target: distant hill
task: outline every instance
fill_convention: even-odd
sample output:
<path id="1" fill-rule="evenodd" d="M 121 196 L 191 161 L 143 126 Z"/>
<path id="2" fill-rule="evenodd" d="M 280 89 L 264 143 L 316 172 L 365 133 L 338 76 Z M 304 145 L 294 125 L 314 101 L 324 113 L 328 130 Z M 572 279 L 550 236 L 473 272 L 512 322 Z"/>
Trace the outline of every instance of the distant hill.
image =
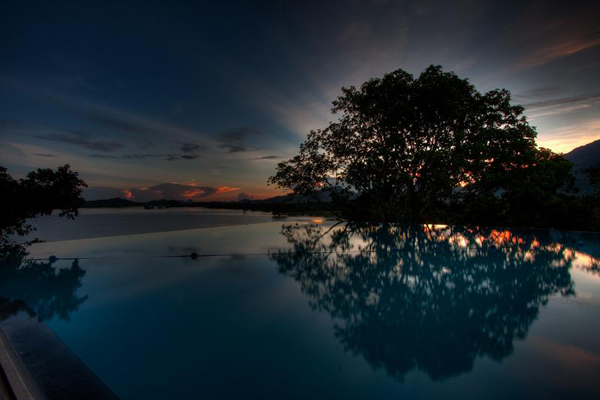
<path id="1" fill-rule="evenodd" d="M 143 206 L 150 207 L 163 207 L 167 208 L 176 207 L 196 207 L 215 208 L 270 209 L 278 209 L 282 206 L 293 204 L 298 205 L 307 205 L 315 201 L 303 196 L 296 196 L 282 195 L 264 199 L 246 199 L 238 201 L 220 202 L 200 202 L 172 200 L 166 200 L 164 199 L 145 202 L 136 202 L 120 198 L 114 198 L 103 200 L 97 200 L 87 201 L 84 206 L 86 208 L 110 208 L 133 207 L 139 207 Z M 318 196 L 320 202 L 327 202 L 331 201 L 331 189 L 322 189 Z"/>
<path id="2" fill-rule="evenodd" d="M 98 200 L 86 201 L 84 208 L 115 208 L 128 207 L 141 206 L 144 204 L 136 202 L 117 197 L 117 198 Z"/>
<path id="3" fill-rule="evenodd" d="M 584 168 L 600 164 L 600 139 L 582 146 L 578 147 L 574 149 L 570 152 L 565 154 L 564 157 L 575 164 L 576 166 Z"/>
<path id="4" fill-rule="evenodd" d="M 576 184 L 581 190 L 582 193 L 588 193 L 592 191 L 592 188 L 583 170 L 600 164 L 600 139 L 582 146 L 578 147 L 572 150 L 571 152 L 564 154 L 565 158 L 574 164 L 573 170 L 577 179 Z"/>

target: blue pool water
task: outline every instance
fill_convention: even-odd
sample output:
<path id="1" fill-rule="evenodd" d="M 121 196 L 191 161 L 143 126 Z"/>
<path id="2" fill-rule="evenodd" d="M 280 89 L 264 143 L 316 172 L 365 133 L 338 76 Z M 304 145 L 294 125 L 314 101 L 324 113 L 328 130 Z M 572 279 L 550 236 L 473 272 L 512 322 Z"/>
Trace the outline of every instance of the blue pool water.
<path id="1" fill-rule="evenodd" d="M 0 297 L 21 298 L 120 398 L 233 398 L 347 398 L 459 398 L 597 398 L 600 388 L 600 234 L 413 225 L 355 225 L 303 218 L 295 220 L 41 243 L 30 247 L 30 257 L 44 259 L 54 254 L 62 259 L 50 265 L 41 260 L 26 273 L 6 272 L 0 284 Z M 180 257 L 194 252 L 201 257 Z"/>

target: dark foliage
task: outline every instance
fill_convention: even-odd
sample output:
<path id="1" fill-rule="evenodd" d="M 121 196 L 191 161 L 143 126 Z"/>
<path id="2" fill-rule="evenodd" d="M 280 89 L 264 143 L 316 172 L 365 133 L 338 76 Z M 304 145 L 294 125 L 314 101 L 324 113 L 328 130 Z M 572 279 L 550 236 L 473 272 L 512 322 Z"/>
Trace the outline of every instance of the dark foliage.
<path id="1" fill-rule="evenodd" d="M 24 179 L 15 180 L 10 176 L 5 168 L 0 167 L 0 201 L 2 205 L 2 212 L 0 216 L 0 245 L 8 246 L 10 235 L 26 235 L 34 229 L 26 220 L 42 215 L 49 215 L 55 210 L 61 210 L 59 215 L 73 219 L 78 213 L 78 209 L 85 202 L 82 196 L 82 189 L 87 186 L 85 182 L 79 178 L 76 172 L 71 171 L 70 166 L 67 164 L 56 169 L 38 169 L 29 173 Z"/>
<path id="2" fill-rule="evenodd" d="M 333 195 L 330 206 L 352 220 L 468 223 L 544 227 L 574 227 L 573 221 L 587 219 L 584 227 L 597 229 L 597 222 L 583 216 L 590 211 L 584 203 L 575 206 L 572 164 L 561 156 L 535 145 L 536 133 L 523 114 L 523 107 L 512 105 L 510 93 L 505 90 L 494 90 L 481 95 L 467 80 L 443 71 L 440 67 L 430 66 L 417 78 L 401 70 L 367 81 L 359 88 L 342 88 L 343 93 L 333 104 L 333 112 L 342 115 L 323 130 L 311 131 L 295 157 L 278 165 L 276 174 L 269 179 L 269 183 L 293 190 L 295 195 L 317 198 L 320 191 L 328 187 Z"/>

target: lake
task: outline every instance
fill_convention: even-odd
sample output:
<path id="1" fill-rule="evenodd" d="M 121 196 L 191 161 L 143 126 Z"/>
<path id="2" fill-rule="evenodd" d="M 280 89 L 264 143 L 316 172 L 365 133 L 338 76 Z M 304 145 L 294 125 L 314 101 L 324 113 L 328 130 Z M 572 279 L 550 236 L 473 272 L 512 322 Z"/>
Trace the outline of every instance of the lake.
<path id="1" fill-rule="evenodd" d="M 0 284 L 0 296 L 24 300 L 115 394 L 124 399 L 216 398 L 335 398 L 354 399 L 377 398 L 494 398 L 595 398 L 600 391 L 600 235 L 590 233 L 417 225 L 347 224 L 314 217 L 300 217 L 274 221 L 268 214 L 197 210 L 137 210 L 101 211 L 87 210 L 71 231 L 55 220 L 39 230 L 39 237 L 53 240 L 30 247 L 30 273 L 8 272 Z M 121 215 L 127 234 L 115 236 Z M 180 230 L 173 229 L 182 219 L 187 221 Z M 46 260 L 53 255 L 60 259 L 50 265 Z"/>

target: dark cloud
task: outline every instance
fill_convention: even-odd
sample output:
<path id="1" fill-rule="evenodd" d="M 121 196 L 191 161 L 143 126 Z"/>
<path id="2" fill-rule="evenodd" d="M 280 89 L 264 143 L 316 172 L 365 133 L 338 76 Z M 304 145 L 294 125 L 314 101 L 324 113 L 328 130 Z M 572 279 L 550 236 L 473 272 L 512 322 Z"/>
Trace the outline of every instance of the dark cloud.
<path id="1" fill-rule="evenodd" d="M 253 151 L 257 150 L 258 149 L 252 147 L 241 144 L 222 144 L 220 147 L 227 150 L 230 153 L 235 153 Z"/>
<path id="2" fill-rule="evenodd" d="M 124 155 L 120 157 L 122 158 L 127 159 L 141 159 L 156 158 L 163 157 L 163 155 L 159 154 L 132 154 L 128 155 Z"/>
<path id="3" fill-rule="evenodd" d="M 154 158 L 162 158 L 167 161 L 186 160 L 192 160 L 200 158 L 200 155 L 196 154 L 134 154 L 118 155 L 96 154 L 90 154 L 90 157 L 108 159 L 123 159 L 140 160 Z"/>
<path id="4" fill-rule="evenodd" d="M 228 153 L 235 153 L 253 151 L 260 149 L 253 145 L 248 144 L 249 141 L 255 141 L 257 137 L 263 133 L 259 130 L 251 127 L 235 127 L 218 133 L 219 148 L 226 149 Z"/>
<path id="5" fill-rule="evenodd" d="M 34 153 L 33 155 L 40 157 L 51 158 L 56 157 L 56 155 L 44 153 Z"/>
<path id="6" fill-rule="evenodd" d="M 595 101 L 600 99 L 600 93 L 589 93 L 591 94 L 562 98 L 554 99 L 542 101 L 534 102 L 523 105 L 527 110 L 530 110 L 539 108 L 555 106 L 574 103 L 588 101 Z"/>
<path id="7" fill-rule="evenodd" d="M 185 154 L 180 157 L 181 159 L 192 160 L 197 159 L 201 156 L 197 154 Z"/>
<path id="8" fill-rule="evenodd" d="M 550 86 L 546 87 L 542 87 L 525 91 L 514 95 L 515 99 L 529 100 L 542 98 L 547 97 L 554 96 L 561 93 L 560 89 L 554 86 Z"/>
<path id="9" fill-rule="evenodd" d="M 122 158 L 122 156 L 118 156 L 102 154 L 91 154 L 88 156 L 95 158 L 112 159 L 118 159 Z"/>
<path id="10" fill-rule="evenodd" d="M 188 134 L 189 132 L 175 125 L 169 124 L 159 120 L 151 119 L 141 115 L 120 109 L 113 108 L 102 105 L 98 103 L 90 102 L 60 95 L 46 97 L 52 103 L 60 108 L 70 114 L 86 120 L 111 131 L 136 135 L 139 140 L 138 147 L 143 148 L 153 146 L 152 141 L 148 139 L 154 137 L 162 139 L 166 135 L 171 136 L 175 136 Z"/>
<path id="11" fill-rule="evenodd" d="M 168 161 L 185 160 L 194 160 L 200 158 L 200 154 L 170 154 L 166 156 L 166 160 Z"/>
<path id="12" fill-rule="evenodd" d="M 273 155 L 269 155 L 267 156 L 266 156 L 255 158 L 255 160 L 272 160 L 279 159 L 283 158 L 281 156 Z"/>
<path id="13" fill-rule="evenodd" d="M 62 133 L 52 133 L 37 135 L 31 135 L 40 139 L 74 145 L 95 151 L 104 152 L 112 152 L 119 149 L 126 148 L 127 146 L 121 142 L 113 141 L 91 140 L 89 136 L 81 132 L 74 131 L 68 134 Z"/>
<path id="14" fill-rule="evenodd" d="M 90 109 L 86 109 L 84 113 L 85 117 L 92 122 L 117 131 L 143 135 L 151 134 L 160 135 L 166 133 L 162 130 L 154 127 L 148 124 L 141 124 L 132 120 L 115 115 L 109 112 L 104 112 L 100 110 Z"/>
<path id="15" fill-rule="evenodd" d="M 185 142 L 181 144 L 180 150 L 185 153 L 195 153 L 199 152 L 205 148 L 197 142 Z"/>
<path id="16" fill-rule="evenodd" d="M 137 154 L 117 155 L 95 154 L 90 154 L 90 156 L 95 158 L 116 159 L 141 159 L 156 158 L 165 157 L 165 155 L 161 154 Z"/>

